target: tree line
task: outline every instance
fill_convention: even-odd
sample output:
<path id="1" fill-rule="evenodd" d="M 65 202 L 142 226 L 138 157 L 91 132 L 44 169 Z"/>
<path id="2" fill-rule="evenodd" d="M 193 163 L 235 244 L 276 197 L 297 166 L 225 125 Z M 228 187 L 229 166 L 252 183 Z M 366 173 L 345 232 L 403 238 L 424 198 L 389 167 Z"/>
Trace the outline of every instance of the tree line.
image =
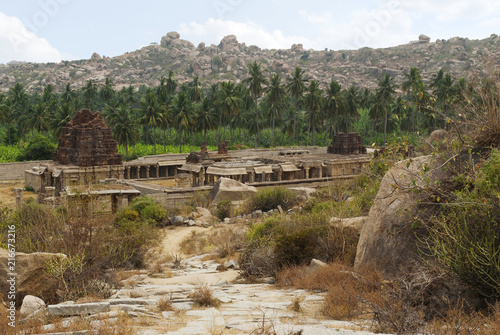
<path id="1" fill-rule="evenodd" d="M 433 75 L 429 83 L 425 84 L 418 68 L 413 67 L 406 74 L 401 86 L 396 85 L 393 78 L 388 74 L 382 75 L 375 89 L 360 89 L 354 86 L 343 87 L 334 79 L 324 88 L 317 80 L 309 80 L 304 70 L 298 67 L 288 74 L 271 73 L 258 62 L 249 63 L 247 77 L 239 83 L 229 80 L 202 87 L 198 78 L 194 77 L 191 82 L 179 84 L 173 72 L 161 78 L 158 87 L 141 86 L 136 89 L 132 85 L 115 91 L 113 82 L 108 78 L 100 85 L 89 79 L 81 89 L 72 89 L 69 82 L 62 93 L 57 93 L 52 85 L 46 85 L 40 93 L 30 93 L 18 82 L 4 94 L 0 94 L 1 141 L 11 146 L 32 133 L 40 133 L 56 141 L 62 128 L 80 109 L 87 108 L 93 111 L 100 111 L 118 143 L 123 146 L 125 153 L 137 143 L 153 144 L 155 154 L 159 145 L 176 144 L 182 153 L 182 145 L 199 145 L 202 140 L 213 146 L 223 140 L 251 147 L 266 147 L 302 145 L 328 145 L 333 135 L 342 132 L 359 132 L 367 143 L 385 144 L 388 134 L 405 134 L 411 136 L 446 127 L 446 119 L 454 117 L 455 106 L 475 98 L 474 86 L 464 78 L 456 78 L 442 70 Z"/>

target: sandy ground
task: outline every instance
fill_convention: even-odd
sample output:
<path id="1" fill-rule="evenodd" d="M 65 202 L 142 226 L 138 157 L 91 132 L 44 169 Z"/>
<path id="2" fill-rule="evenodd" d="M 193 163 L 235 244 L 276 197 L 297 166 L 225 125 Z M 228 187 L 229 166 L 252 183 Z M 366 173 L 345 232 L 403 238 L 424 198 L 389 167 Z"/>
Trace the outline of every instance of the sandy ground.
<path id="1" fill-rule="evenodd" d="M 147 283 L 155 285 L 167 285 L 184 283 L 197 285 L 200 284 L 212 284 L 223 281 L 231 282 L 238 278 L 239 274 L 235 269 L 222 272 L 217 272 L 205 274 L 196 274 L 166 278 L 148 278 Z M 169 255 L 177 255 L 184 259 L 191 257 L 194 255 L 185 255 L 180 250 L 180 243 L 194 232 L 202 233 L 208 231 L 207 228 L 192 226 L 194 227 L 189 227 L 179 226 L 181 227 L 166 228 L 165 235 L 166 235 L 163 241 L 163 248 L 162 253 Z"/>
<path id="2" fill-rule="evenodd" d="M 0 207 L 6 206 L 7 207 L 14 208 L 16 204 L 16 201 L 14 192 L 14 188 L 24 188 L 25 185 L 24 180 L 18 180 L 14 181 L 4 181 L 0 182 Z M 36 198 L 37 197 L 36 193 L 24 191 L 23 196 L 25 202 L 28 198 L 32 197 Z"/>

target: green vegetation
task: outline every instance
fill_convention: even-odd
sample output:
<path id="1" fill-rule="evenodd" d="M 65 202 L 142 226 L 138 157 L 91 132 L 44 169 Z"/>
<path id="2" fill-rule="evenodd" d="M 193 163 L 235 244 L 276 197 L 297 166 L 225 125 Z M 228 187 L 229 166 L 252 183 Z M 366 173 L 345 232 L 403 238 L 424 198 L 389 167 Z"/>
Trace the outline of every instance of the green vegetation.
<path id="1" fill-rule="evenodd" d="M 154 87 L 141 86 L 137 89 L 131 86 L 116 90 L 112 81 L 108 79 L 100 86 L 90 79 L 81 89 L 72 89 L 69 82 L 63 92 L 56 92 L 53 86 L 48 85 L 39 93 L 30 93 L 18 82 L 5 94 L 0 94 L 0 142 L 10 149 L 0 151 L 1 162 L 23 159 L 42 159 L 34 153 L 15 153 L 15 147 L 21 148 L 33 136 L 42 135 L 54 143 L 59 136 L 62 128 L 78 110 L 85 108 L 101 112 L 119 144 L 126 160 L 148 154 L 199 150 L 200 141 L 206 141 L 210 149 L 215 149 L 220 141 L 229 140 L 230 146 L 265 147 L 300 145 L 328 145 L 332 136 L 339 132 L 359 131 L 366 143 L 384 145 L 389 137 L 406 135 L 416 145 L 416 137 L 438 128 L 445 128 L 449 119 L 457 116 L 457 108 L 467 102 L 473 105 L 482 97 L 466 79 L 453 77 L 443 69 L 434 75 L 428 87 L 424 84 L 418 68 L 410 68 L 401 87 L 403 94 L 398 95 L 396 86 L 389 75 L 382 77 L 376 90 L 343 87 L 333 79 L 325 88 L 315 80 L 309 81 L 305 72 L 298 67 L 287 76 L 277 73 L 269 73 L 265 63 L 254 62 L 248 65 L 248 76 L 238 85 L 232 79 L 203 87 L 197 76 L 190 82 L 179 85 L 172 70 Z M 49 157 L 50 148 L 44 139 L 42 157 Z M 213 66 L 217 66 L 216 56 Z"/>
<path id="2" fill-rule="evenodd" d="M 258 192 L 251 196 L 249 200 L 248 199 L 250 210 L 258 210 L 267 211 L 275 209 L 279 206 L 281 206 L 283 210 L 287 210 L 293 206 L 295 196 L 292 191 L 284 187 L 273 187 L 259 190 Z"/>
<path id="3" fill-rule="evenodd" d="M 0 231 L 3 237 L 2 246 L 6 243 L 8 225 L 16 225 L 16 251 L 29 253 L 38 252 L 63 253 L 68 257 L 52 261 L 46 265 L 48 274 L 58 281 L 60 287 L 55 296 L 43 297 L 45 301 L 52 302 L 63 300 L 74 300 L 89 294 L 102 297 L 106 296 L 110 291 L 111 283 L 106 283 L 105 270 L 126 267 L 139 267 L 143 264 L 146 251 L 157 244 L 161 236 L 154 224 L 164 217 L 164 211 L 155 204 L 141 198 L 112 218 L 97 214 L 84 216 L 74 215 L 72 207 L 54 209 L 49 206 L 38 204 L 34 201 L 29 201 L 19 208 L 11 212 L 2 212 L 0 219 Z"/>

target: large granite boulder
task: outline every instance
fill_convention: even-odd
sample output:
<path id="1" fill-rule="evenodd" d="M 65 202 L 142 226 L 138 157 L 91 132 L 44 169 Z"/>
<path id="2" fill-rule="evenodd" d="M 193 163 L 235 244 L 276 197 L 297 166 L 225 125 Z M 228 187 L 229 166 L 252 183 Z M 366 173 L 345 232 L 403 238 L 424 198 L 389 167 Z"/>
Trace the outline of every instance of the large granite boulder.
<path id="1" fill-rule="evenodd" d="M 421 186 L 422 189 L 438 180 L 446 181 L 447 175 L 432 156 L 423 156 L 399 162 L 388 171 L 381 182 L 380 188 L 368 215 L 361 229 L 355 262 L 355 268 L 360 268 L 366 265 L 375 265 L 380 272 L 387 278 L 393 278 L 403 268 L 413 260 L 421 259 L 421 255 L 418 250 L 418 234 L 422 233 L 414 224 L 419 213 L 424 209 L 417 203 L 429 196 L 425 191 L 417 192 L 411 190 Z"/>
<path id="2" fill-rule="evenodd" d="M 234 35 L 227 35 L 220 41 L 219 48 L 224 52 L 234 52 L 239 51 L 239 44 L 236 36 Z"/>
<path id="3" fill-rule="evenodd" d="M 0 291 L 7 296 L 11 287 L 11 283 L 15 282 L 16 290 L 16 303 L 19 307 L 26 295 L 32 295 L 40 298 L 46 301 L 51 300 L 56 289 L 57 282 L 45 273 L 45 264 L 48 259 L 53 259 L 63 256 L 59 254 L 45 253 L 33 253 L 29 254 L 18 252 L 15 255 L 15 270 L 16 276 L 11 276 L 12 271 L 9 267 L 10 258 L 8 252 L 4 249 L 0 249 Z M 7 281 L 15 277 L 15 281 Z"/>
<path id="4" fill-rule="evenodd" d="M 257 189 L 253 186 L 249 186 L 232 179 L 221 177 L 215 184 L 208 196 L 210 204 L 214 204 L 223 201 L 227 200 L 234 201 L 239 201 L 244 199 L 250 195 L 256 193 Z"/>

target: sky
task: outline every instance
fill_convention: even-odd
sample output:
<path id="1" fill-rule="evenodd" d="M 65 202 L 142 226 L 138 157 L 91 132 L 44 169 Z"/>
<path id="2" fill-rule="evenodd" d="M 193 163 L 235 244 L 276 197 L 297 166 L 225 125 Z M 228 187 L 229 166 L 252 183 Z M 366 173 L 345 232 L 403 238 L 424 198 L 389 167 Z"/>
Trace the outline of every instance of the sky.
<path id="1" fill-rule="evenodd" d="M 218 45 L 223 36 L 235 34 L 239 42 L 270 49 L 290 48 L 292 44 L 302 43 L 305 49 L 323 50 L 327 49 L 336 50 L 389 47 L 404 44 L 417 39 L 420 34 L 429 35 L 432 41 L 458 36 L 473 39 L 482 39 L 500 31 L 500 1 L 482 0 L 342 0 L 185 0 L 181 1 L 159 0 L 21 0 L 0 2 L 0 63 L 5 64 L 11 61 L 46 62 L 58 62 L 62 60 L 89 59 L 94 52 L 111 57 L 134 51 L 155 42 L 159 44 L 162 36 L 171 31 L 178 31 L 182 38 L 197 44 L 201 42 Z"/>

